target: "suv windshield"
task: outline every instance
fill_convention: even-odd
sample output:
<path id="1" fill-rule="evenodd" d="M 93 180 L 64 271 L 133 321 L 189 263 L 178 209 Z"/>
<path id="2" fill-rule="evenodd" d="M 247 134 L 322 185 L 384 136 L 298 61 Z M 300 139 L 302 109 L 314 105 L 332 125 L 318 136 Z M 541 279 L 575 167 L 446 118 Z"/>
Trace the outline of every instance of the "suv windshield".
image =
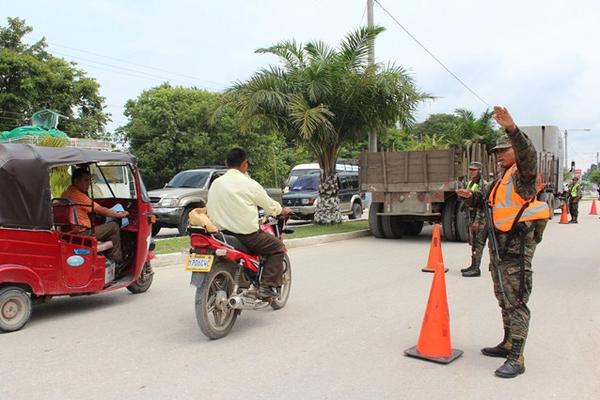
<path id="1" fill-rule="evenodd" d="M 165 187 L 180 188 L 203 188 L 205 185 L 210 173 L 209 171 L 182 171 L 173 177 Z"/>
<path id="2" fill-rule="evenodd" d="M 319 186 L 320 176 L 319 174 L 313 174 L 309 175 L 299 176 L 292 185 L 290 189 L 292 191 L 317 191 Z"/>

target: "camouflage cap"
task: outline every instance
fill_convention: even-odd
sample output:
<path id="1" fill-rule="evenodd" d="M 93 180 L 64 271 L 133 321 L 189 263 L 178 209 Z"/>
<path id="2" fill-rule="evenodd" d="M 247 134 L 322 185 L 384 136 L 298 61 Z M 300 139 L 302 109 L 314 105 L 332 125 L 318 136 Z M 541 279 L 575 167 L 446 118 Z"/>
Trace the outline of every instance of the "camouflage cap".
<path id="1" fill-rule="evenodd" d="M 482 164 L 480 162 L 474 161 L 469 164 L 469 169 L 481 170 L 482 168 Z"/>
<path id="2" fill-rule="evenodd" d="M 491 149 L 491 151 L 495 151 L 500 149 L 504 149 L 512 147 L 512 143 L 507 135 L 502 135 L 497 139 L 495 147 Z"/>

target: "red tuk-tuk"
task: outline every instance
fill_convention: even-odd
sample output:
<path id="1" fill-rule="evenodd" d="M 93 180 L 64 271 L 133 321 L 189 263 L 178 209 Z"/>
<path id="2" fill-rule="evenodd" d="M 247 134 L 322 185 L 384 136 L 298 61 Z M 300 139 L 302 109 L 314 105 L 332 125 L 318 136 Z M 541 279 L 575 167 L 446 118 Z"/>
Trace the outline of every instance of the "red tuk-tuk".
<path id="1" fill-rule="evenodd" d="M 146 292 L 154 279 L 151 264 L 153 245 L 151 238 L 152 208 L 134 157 L 126 153 L 89 150 L 69 147 L 63 148 L 41 147 L 25 144 L 0 144 L 0 332 L 16 331 L 26 324 L 32 312 L 32 304 L 49 300 L 52 296 L 94 294 L 126 288 L 133 293 Z M 91 214 L 92 229 L 84 230 L 78 225 L 76 205 L 64 199 L 52 199 L 51 185 L 55 186 L 56 174 L 62 174 L 63 180 L 69 180 L 69 168 L 88 167 L 92 180 L 90 198 L 108 209 L 119 204 L 129 213 L 127 226 L 119 220 L 123 260 L 117 267 L 102 254 L 112 247 L 112 242 L 99 242 L 94 235 L 94 226 L 104 222 L 102 217 Z"/>

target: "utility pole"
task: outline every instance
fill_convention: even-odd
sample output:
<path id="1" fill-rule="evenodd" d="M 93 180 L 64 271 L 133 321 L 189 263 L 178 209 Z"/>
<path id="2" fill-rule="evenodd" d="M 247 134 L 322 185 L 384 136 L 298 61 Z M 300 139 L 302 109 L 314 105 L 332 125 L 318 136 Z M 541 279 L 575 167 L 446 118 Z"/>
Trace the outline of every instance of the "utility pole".
<path id="1" fill-rule="evenodd" d="M 369 152 L 377 152 L 377 143 L 378 141 L 377 136 L 377 132 L 371 131 L 368 134 L 368 148 Z M 367 0 L 367 21 L 370 28 L 374 27 L 374 17 L 373 12 L 374 0 Z M 370 66 L 375 64 L 374 45 L 374 41 L 370 42 L 368 57 L 368 63 Z"/>

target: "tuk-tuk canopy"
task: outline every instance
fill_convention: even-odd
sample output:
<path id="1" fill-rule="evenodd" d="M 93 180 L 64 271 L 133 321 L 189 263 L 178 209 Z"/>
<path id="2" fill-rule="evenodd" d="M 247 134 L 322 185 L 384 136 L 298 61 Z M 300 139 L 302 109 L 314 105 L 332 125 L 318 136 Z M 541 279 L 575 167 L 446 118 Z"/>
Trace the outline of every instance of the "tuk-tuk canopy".
<path id="1" fill-rule="evenodd" d="M 111 152 L 65 147 L 60 148 L 35 146 L 27 144 L 0 144 L 0 227 L 5 227 L 29 229 L 51 229 L 53 225 L 51 206 L 51 191 L 49 185 L 49 175 L 52 168 L 59 166 L 100 162 L 121 162 L 135 165 L 136 161 L 132 155 L 120 152 Z"/>

